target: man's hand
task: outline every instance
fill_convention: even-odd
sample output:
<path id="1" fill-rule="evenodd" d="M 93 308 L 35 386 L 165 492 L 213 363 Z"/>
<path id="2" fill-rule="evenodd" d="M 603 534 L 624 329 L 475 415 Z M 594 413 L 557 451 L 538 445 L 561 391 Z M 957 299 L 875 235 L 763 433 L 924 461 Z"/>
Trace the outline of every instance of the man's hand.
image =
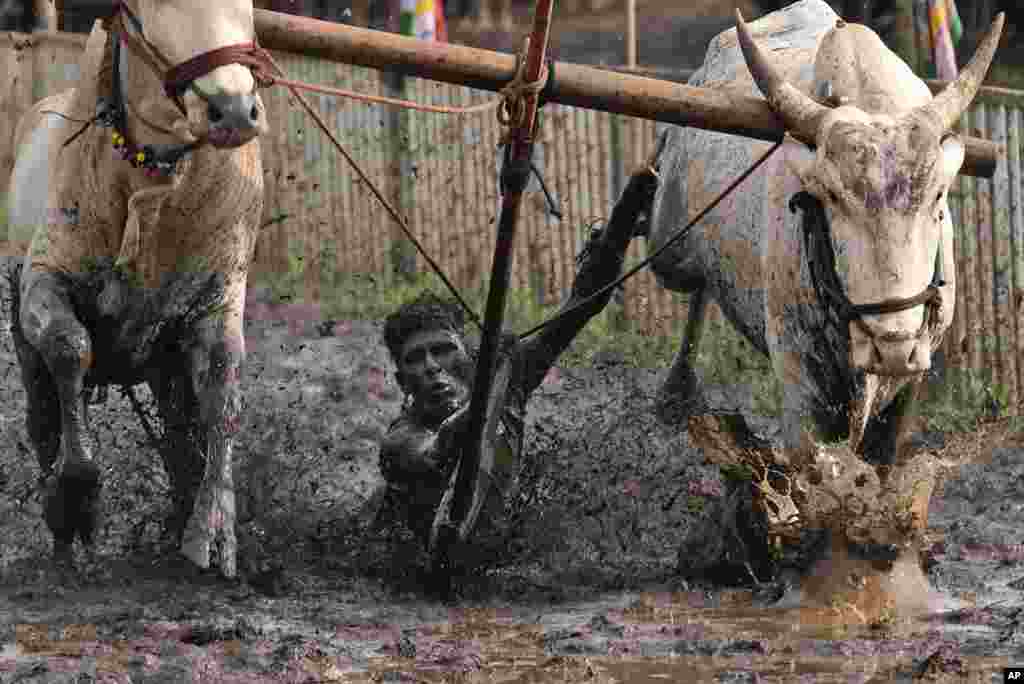
<path id="1" fill-rule="evenodd" d="M 447 433 L 455 434 L 462 431 L 468 423 L 468 419 L 470 403 L 468 402 L 460 408 L 456 409 L 452 414 L 441 423 L 438 429 L 439 437 L 444 438 L 443 435 Z"/>
<path id="2" fill-rule="evenodd" d="M 438 429 L 436 455 L 438 467 L 445 472 L 455 460 L 464 446 L 464 438 L 469 422 L 469 411 L 470 403 L 468 402 L 443 421 Z"/>

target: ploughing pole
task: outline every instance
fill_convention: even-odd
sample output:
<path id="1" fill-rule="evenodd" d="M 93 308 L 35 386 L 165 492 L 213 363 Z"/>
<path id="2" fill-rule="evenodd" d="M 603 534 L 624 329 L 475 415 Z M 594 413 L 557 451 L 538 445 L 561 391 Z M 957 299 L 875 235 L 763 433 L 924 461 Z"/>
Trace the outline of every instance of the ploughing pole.
<path id="1" fill-rule="evenodd" d="M 530 177 L 540 91 L 545 75 L 545 60 L 554 0 L 538 0 L 535 9 L 533 27 L 517 72 L 518 91 L 506 102 L 505 114 L 509 128 L 505 141 L 500 181 L 502 198 L 483 327 L 466 424 L 459 443 L 461 447 L 454 482 L 454 489 L 440 507 L 432 532 L 431 544 L 436 569 L 443 570 L 447 565 L 447 555 L 451 543 L 464 542 L 472 530 L 486 498 L 491 495 L 490 468 L 481 466 L 481 459 L 487 457 L 488 443 L 493 437 L 485 434 L 489 421 L 492 425 L 501 406 L 491 406 L 492 387 L 499 358 L 505 308 L 509 286 L 514 244 L 522 197 Z"/>
<path id="2" fill-rule="evenodd" d="M 422 40 L 396 34 L 259 9 L 255 11 L 256 32 L 261 45 L 268 49 L 292 52 L 330 61 L 399 72 L 408 75 L 498 92 L 513 79 L 516 69 L 515 55 L 470 47 Z M 738 135 L 771 142 L 781 140 L 786 130 L 765 99 L 564 62 L 554 62 L 541 100 Z M 960 173 L 989 179 L 994 175 L 997 158 L 1003 155 L 1002 146 L 985 139 L 963 136 L 967 154 Z"/>

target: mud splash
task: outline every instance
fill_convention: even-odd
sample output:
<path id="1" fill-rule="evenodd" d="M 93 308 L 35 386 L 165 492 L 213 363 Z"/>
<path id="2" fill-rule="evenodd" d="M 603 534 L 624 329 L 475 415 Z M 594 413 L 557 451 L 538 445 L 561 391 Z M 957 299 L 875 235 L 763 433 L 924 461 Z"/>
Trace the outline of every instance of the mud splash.
<path id="1" fill-rule="evenodd" d="M 943 599 L 930 586 L 921 566 L 920 555 L 927 531 L 929 503 L 940 477 L 955 470 L 959 463 L 942 460 L 936 453 L 904 451 L 895 464 L 878 468 L 866 462 L 845 443 L 826 445 L 807 443 L 800 453 L 788 454 L 769 444 L 745 445 L 742 432 L 718 415 L 690 417 L 689 429 L 710 459 L 722 466 L 746 469 L 768 522 L 768 532 L 778 546 L 783 540 L 791 543 L 816 530 L 824 531 L 823 554 L 802 576 L 800 586 L 783 599 L 782 606 L 829 608 L 833 620 L 872 625 L 899 616 L 920 615 L 943 608 Z"/>

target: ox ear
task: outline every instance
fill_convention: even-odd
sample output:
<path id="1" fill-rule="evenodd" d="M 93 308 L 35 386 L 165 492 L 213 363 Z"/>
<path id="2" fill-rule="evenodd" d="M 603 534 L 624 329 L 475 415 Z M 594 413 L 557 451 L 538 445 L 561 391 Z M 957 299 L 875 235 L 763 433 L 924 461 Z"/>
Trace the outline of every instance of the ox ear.
<path id="1" fill-rule="evenodd" d="M 940 161 L 942 170 L 943 177 L 948 181 L 952 181 L 959 172 L 963 164 L 965 157 L 965 146 L 959 136 L 953 135 L 949 135 L 944 137 L 941 143 Z"/>
<path id="2" fill-rule="evenodd" d="M 814 149 L 786 133 L 786 153 L 784 160 L 787 167 L 799 180 L 805 189 L 810 190 L 807 183 L 813 183 L 815 178 L 814 169 L 816 158 Z"/>
<path id="3" fill-rule="evenodd" d="M 812 183 L 815 177 L 813 173 L 814 160 L 801 158 L 787 157 L 786 162 L 789 169 L 800 181 L 802 185 L 806 188 L 808 183 Z"/>

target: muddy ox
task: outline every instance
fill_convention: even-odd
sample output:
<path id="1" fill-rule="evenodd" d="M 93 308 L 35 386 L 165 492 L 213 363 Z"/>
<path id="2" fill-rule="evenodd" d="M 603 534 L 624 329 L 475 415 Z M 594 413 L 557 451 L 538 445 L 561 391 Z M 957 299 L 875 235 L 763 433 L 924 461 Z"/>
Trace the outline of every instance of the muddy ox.
<path id="1" fill-rule="evenodd" d="M 253 69 L 262 53 L 252 48 L 255 34 L 252 0 L 123 0 L 106 30 L 97 22 L 86 44 L 79 87 L 42 100 L 20 122 L 16 134 L 17 154 L 10 185 L 9 220 L 12 231 L 30 231 L 34 237 L 19 274 L 13 311 L 13 334 L 27 396 L 27 426 L 45 481 L 44 517 L 54 537 L 54 556 L 67 562 L 74 538 L 93 542 L 102 470 L 87 441 L 86 407 L 91 390 L 148 383 L 157 401 L 163 425 L 161 454 L 174 491 L 176 517 L 171 521 L 184 555 L 203 568 L 220 541 L 220 572 L 235 575 L 234 496 L 231 469 L 232 440 L 240 422 L 240 368 L 244 357 L 243 314 L 245 287 L 263 204 L 263 180 L 258 136 L 268 128 Z"/>
<path id="2" fill-rule="evenodd" d="M 651 265 L 661 286 L 692 295 L 683 343 L 662 388 L 666 396 L 699 407 L 699 385 L 694 365 L 707 303 L 714 299 L 727 319 L 757 350 L 770 356 L 776 375 L 784 381 L 782 436 L 786 447 L 797 447 L 809 437 L 830 441 L 850 437 L 852 448 L 880 448 L 879 458 L 891 458 L 909 404 L 953 316 L 955 267 L 947 193 L 964 160 L 964 146 L 951 129 L 970 104 L 987 71 L 1002 30 L 1001 14 L 959 78 L 934 97 L 924 82 L 867 27 L 842 22 L 821 0 L 804 0 L 746 25 L 737 11 L 737 28 L 717 36 L 691 84 L 749 95 L 763 93 L 790 133 L 771 157 L 683 239 Z M 664 131 L 663 181 L 653 207 L 649 238 L 656 249 L 769 148 L 769 144 L 714 132 L 673 127 Z"/>

